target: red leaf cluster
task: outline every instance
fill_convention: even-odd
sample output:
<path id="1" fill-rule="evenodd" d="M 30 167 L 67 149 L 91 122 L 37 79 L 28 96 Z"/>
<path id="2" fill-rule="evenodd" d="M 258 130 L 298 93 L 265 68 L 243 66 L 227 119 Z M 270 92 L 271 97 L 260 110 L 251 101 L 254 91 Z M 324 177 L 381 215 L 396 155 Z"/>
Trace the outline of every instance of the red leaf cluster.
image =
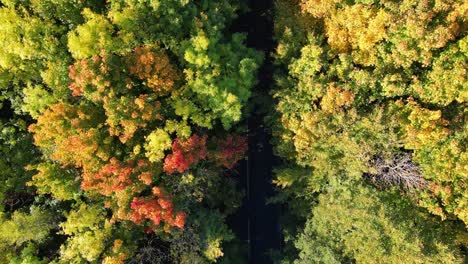
<path id="1" fill-rule="evenodd" d="M 108 164 L 99 169 L 97 173 L 86 172 L 83 174 L 82 189 L 85 190 L 97 190 L 103 195 L 107 196 L 117 191 L 122 190 L 133 183 L 130 177 L 132 173 L 132 169 L 131 166 L 123 164 L 115 158 L 112 158 Z"/>
<path id="2" fill-rule="evenodd" d="M 168 174 L 172 174 L 177 171 L 177 172 L 181 173 L 189 169 L 191 165 L 197 163 L 201 160 L 206 159 L 207 155 L 207 148 L 206 146 L 207 136 L 205 135 L 201 137 L 197 134 L 193 134 L 189 139 L 183 140 L 179 138 L 175 139 L 172 145 L 172 154 L 167 155 L 164 162 L 164 171 Z"/>
<path id="3" fill-rule="evenodd" d="M 247 150 L 248 149 L 247 138 L 243 136 L 235 134 L 230 134 L 225 139 L 221 139 L 216 141 L 217 145 L 218 145 L 217 150 L 214 154 L 214 159 L 216 163 L 221 165 L 229 169 L 230 169 L 240 160 L 244 157 Z"/>

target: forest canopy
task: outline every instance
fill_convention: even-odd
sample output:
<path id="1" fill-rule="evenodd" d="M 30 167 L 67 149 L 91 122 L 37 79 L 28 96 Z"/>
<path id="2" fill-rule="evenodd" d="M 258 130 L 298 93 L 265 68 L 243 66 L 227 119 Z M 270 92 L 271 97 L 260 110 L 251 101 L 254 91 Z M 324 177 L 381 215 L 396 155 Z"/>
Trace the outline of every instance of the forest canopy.
<path id="1" fill-rule="evenodd" d="M 224 220 L 240 206 L 242 195 L 234 180 L 236 164 L 243 159 L 247 151 L 246 128 L 241 122 L 246 115 L 246 103 L 256 82 L 256 72 L 263 59 L 263 54 L 245 46 L 245 34 L 228 31 L 230 24 L 243 10 L 239 1 L 31 1 L 1 1 L 0 14 L 0 101 L 2 105 L 1 133 L 2 149 L 1 169 L 0 263 L 183 263 L 205 263 L 219 261 L 229 247 L 236 247 L 233 233 Z"/>
<path id="2" fill-rule="evenodd" d="M 284 159 L 284 164 L 276 169 L 274 182 L 280 191 L 274 200 L 288 205 L 290 215 L 283 225 L 287 245 L 282 255 L 284 263 L 397 263 L 403 260 L 407 263 L 462 263 L 466 253 L 467 239 L 466 233 L 468 205 L 467 171 L 468 157 L 466 152 L 468 127 L 466 107 L 468 98 L 467 69 L 466 3 L 462 1 L 354 1 L 304 0 L 300 1 L 278 0 L 275 7 L 275 37 L 278 42 L 274 57 L 277 65 L 276 86 L 272 94 L 277 104 L 269 119 L 272 126 L 276 154 Z"/>
<path id="3" fill-rule="evenodd" d="M 467 30 L 468 4 L 461 0 L 268 0 L 272 9 L 253 7 L 256 0 L 0 0 L 0 263 L 23 264 L 100 263 L 107 264 L 162 263 L 200 264 L 209 263 L 251 263 L 253 254 L 271 257 L 269 263 L 466 263 L 468 246 L 468 133 Z M 280 226 L 268 223 L 283 241 L 280 246 L 256 253 L 265 241 L 255 228 L 264 217 L 276 223 L 275 215 L 258 217 L 264 207 L 278 209 Z M 250 177 L 263 180 L 263 175 L 251 175 L 251 160 L 271 160 L 273 164 L 258 164 L 274 194 L 253 185 Z M 242 238 L 232 221 L 245 222 L 247 238 Z"/>

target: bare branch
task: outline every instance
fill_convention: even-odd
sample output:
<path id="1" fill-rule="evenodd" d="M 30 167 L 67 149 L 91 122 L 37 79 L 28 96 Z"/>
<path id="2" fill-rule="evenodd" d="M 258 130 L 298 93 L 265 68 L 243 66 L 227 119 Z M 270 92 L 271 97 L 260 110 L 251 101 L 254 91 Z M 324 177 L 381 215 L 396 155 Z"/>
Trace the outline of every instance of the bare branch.
<path id="1" fill-rule="evenodd" d="M 407 190 L 412 189 L 422 189 L 426 187 L 427 183 L 422 177 L 418 167 L 412 160 L 410 153 L 405 153 L 405 154 L 394 156 L 390 161 L 378 156 L 374 159 L 371 166 L 376 170 L 376 173 L 366 175 L 370 182 L 378 187 L 385 188 L 393 186 L 399 186 L 399 187 Z"/>

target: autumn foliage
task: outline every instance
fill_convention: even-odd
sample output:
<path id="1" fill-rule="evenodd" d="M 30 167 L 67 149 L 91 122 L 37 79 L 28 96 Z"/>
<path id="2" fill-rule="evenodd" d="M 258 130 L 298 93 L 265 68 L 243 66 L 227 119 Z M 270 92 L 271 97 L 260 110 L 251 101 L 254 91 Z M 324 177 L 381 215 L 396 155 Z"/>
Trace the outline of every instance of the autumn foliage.
<path id="1" fill-rule="evenodd" d="M 465 263 L 467 254 L 468 198 L 468 110 L 468 70 L 467 0 L 273 0 L 269 10 L 249 7 L 255 1 L 239 0 L 26 0 L 0 0 L 0 263 L 22 264 L 63 263 L 121 264 L 128 263 L 249 263 L 226 219 L 240 207 L 243 200 L 235 167 L 248 151 L 246 114 L 263 122 L 275 155 L 272 164 L 256 164 L 267 170 L 274 166 L 272 182 L 279 190 L 267 201 L 280 203 L 285 243 L 270 262 L 299 264 L 334 263 Z M 242 29 L 251 16 L 273 30 L 274 36 L 252 36 L 232 30 Z M 270 90 L 253 92 L 251 88 L 271 77 Z M 264 42 L 265 52 L 247 47 L 246 40 Z M 265 59 L 266 66 L 259 79 L 256 73 Z"/>
<path id="2" fill-rule="evenodd" d="M 123 96 L 119 97 L 107 96 L 103 98 L 103 106 L 106 112 L 107 118 L 106 123 L 109 127 L 109 134 L 112 136 L 118 136 L 122 143 L 126 142 L 134 136 L 135 132 L 139 129 L 147 127 L 148 123 L 161 120 L 163 119 L 161 113 L 161 103 L 147 94 L 142 94 L 137 97 L 129 96 Z"/>
<path id="3" fill-rule="evenodd" d="M 47 154 L 53 159 L 58 161 L 64 165 L 69 165 L 77 167 L 81 167 L 94 168 L 99 165 L 101 161 L 109 158 L 109 150 L 105 135 L 96 127 L 102 119 L 98 112 L 94 110 L 89 106 L 83 105 L 75 106 L 60 102 L 52 106 L 44 112 L 44 114 L 38 117 L 37 123 L 30 126 L 29 130 L 34 134 L 34 140 L 36 145 L 45 149 Z"/>
<path id="4" fill-rule="evenodd" d="M 180 228 L 184 228 L 186 216 L 184 212 L 180 211 L 174 214 L 174 206 L 172 201 L 168 194 L 158 187 L 153 187 L 153 194 L 156 198 L 140 197 L 135 197 L 132 202 L 131 205 L 132 212 L 129 218 L 134 222 L 138 224 L 142 223 L 145 220 L 150 220 L 154 226 L 159 226 L 162 220 L 163 221 L 170 226 L 174 226 Z"/>
<path id="5" fill-rule="evenodd" d="M 239 1 L 206 1 L 202 4 L 196 1 L 66 1 L 44 0 L 18 1 L 0 0 L 0 109 L 0 250 L 0 263 L 172 263 L 214 263 L 223 256 L 224 243 L 235 239 L 224 218 L 239 207 L 242 195 L 235 187 L 235 181 L 224 174 L 221 166 L 230 168 L 242 156 L 244 145 L 235 139 L 216 142 L 214 135 L 220 136 L 245 129 L 238 123 L 243 117 L 262 57 L 261 53 L 244 45 L 246 35 L 226 30 L 241 9 Z"/>
<path id="6" fill-rule="evenodd" d="M 274 182 L 281 191 L 277 197 L 293 216 L 285 225 L 285 240 L 284 263 L 392 263 L 404 258 L 407 263 L 423 262 L 462 263 L 466 256 L 466 228 L 468 224 L 467 153 L 467 68 L 466 1 L 456 0 L 427 1 L 423 0 L 386 1 L 372 0 L 346 1 L 342 0 L 277 0 L 274 28 L 277 45 L 274 64 L 279 66 L 275 74 L 276 86 L 272 92 L 276 105 L 268 120 L 271 125 L 276 154 L 284 160 L 276 169 Z M 290 233 L 294 225 L 296 233 Z"/>
<path id="7" fill-rule="evenodd" d="M 92 92 L 94 89 L 100 93 L 104 93 L 111 85 L 110 78 L 110 70 L 107 64 L 107 55 L 98 56 L 100 55 L 95 55 L 90 59 L 82 59 L 77 61 L 72 65 L 69 66 L 69 77 L 71 81 L 69 88 L 72 90 L 72 96 L 82 96 L 85 92 Z"/>
<path id="8" fill-rule="evenodd" d="M 186 139 L 175 139 L 172 145 L 172 154 L 167 155 L 164 161 L 164 171 L 169 174 L 173 174 L 175 172 L 181 173 L 187 170 L 194 164 L 202 160 L 206 159 L 207 155 L 207 149 L 206 145 L 207 137 L 206 135 L 200 137 L 198 134 L 193 134 L 190 138 Z"/>
<path id="9" fill-rule="evenodd" d="M 135 48 L 132 54 L 127 59 L 127 65 L 129 65 L 129 70 L 131 74 L 141 80 L 145 81 L 147 86 L 152 89 L 155 94 L 160 95 L 165 95 L 175 87 L 176 83 L 180 78 L 180 75 L 175 67 L 171 63 L 169 58 L 163 51 L 151 48 L 147 46 L 141 46 Z"/>
<path id="10" fill-rule="evenodd" d="M 121 190 L 128 186 L 132 184 L 131 176 L 134 170 L 130 164 L 123 164 L 115 158 L 111 158 L 109 163 L 100 168 L 97 173 L 93 173 L 87 171 L 83 174 L 82 189 L 87 190 L 97 190 L 103 195 L 107 196 L 114 192 Z"/>
<path id="11" fill-rule="evenodd" d="M 247 150 L 248 149 L 247 138 L 243 136 L 236 134 L 229 134 L 223 139 L 216 139 L 217 150 L 213 152 L 212 156 L 216 163 L 222 165 L 228 169 L 232 169 L 235 164 L 244 157 Z"/>

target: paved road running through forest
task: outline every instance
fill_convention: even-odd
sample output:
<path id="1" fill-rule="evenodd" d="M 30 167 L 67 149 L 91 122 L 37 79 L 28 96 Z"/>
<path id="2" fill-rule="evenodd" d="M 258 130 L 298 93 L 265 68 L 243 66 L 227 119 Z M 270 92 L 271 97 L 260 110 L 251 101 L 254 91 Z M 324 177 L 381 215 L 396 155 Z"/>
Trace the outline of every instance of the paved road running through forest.
<path id="1" fill-rule="evenodd" d="M 241 168 L 241 178 L 240 183 L 246 189 L 247 195 L 242 209 L 235 217 L 234 228 L 240 238 L 249 244 L 249 263 L 260 264 L 273 262 L 267 253 L 273 249 L 279 249 L 281 245 L 281 235 L 278 221 L 279 215 L 279 206 L 266 205 L 266 199 L 274 194 L 272 183 L 272 168 L 275 162 L 270 141 L 271 136 L 269 131 L 265 126 L 263 120 L 265 115 L 260 106 L 254 102 L 259 102 L 258 97 L 268 97 L 272 81 L 272 60 L 270 54 L 274 47 L 273 34 L 272 0 L 250 0 L 250 11 L 239 18 L 234 26 L 234 31 L 248 33 L 247 45 L 265 53 L 265 61 L 259 72 L 259 83 L 255 89 L 255 94 L 257 98 L 252 100 L 252 114 L 248 120 L 249 134 L 249 150 L 248 161 Z"/>

